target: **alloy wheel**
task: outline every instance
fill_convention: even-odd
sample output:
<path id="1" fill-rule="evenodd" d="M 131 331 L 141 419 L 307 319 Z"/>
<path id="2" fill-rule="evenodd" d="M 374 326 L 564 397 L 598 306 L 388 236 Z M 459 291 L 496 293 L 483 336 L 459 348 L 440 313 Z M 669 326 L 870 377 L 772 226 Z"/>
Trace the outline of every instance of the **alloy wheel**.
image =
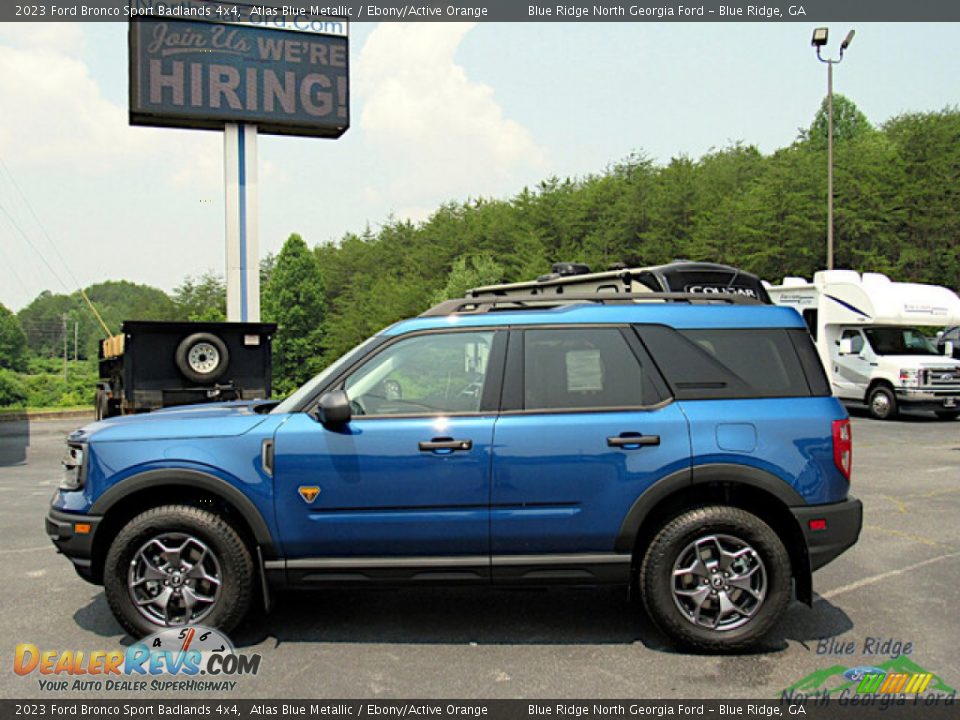
<path id="1" fill-rule="evenodd" d="M 687 545 L 679 554 L 673 566 L 672 588 L 674 602 L 685 618 L 695 625 L 718 631 L 729 631 L 742 626 L 753 618 L 765 601 L 767 589 L 767 572 L 761 557 L 751 545 L 739 538 L 725 534 L 703 535 Z"/>
<path id="2" fill-rule="evenodd" d="M 199 622 L 213 610 L 220 596 L 222 581 L 220 562 L 213 551 L 201 540 L 187 533 L 166 532 L 153 537 L 141 546 L 130 562 L 127 584 L 130 596 L 138 612 L 152 623 L 165 626 L 186 624 Z"/>

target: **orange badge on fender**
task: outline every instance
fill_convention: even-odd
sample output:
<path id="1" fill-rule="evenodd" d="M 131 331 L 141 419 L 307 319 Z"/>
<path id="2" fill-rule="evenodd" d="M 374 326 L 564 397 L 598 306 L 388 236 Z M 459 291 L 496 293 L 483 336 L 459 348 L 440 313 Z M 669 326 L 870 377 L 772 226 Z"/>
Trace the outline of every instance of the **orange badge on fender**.
<path id="1" fill-rule="evenodd" d="M 316 486 L 299 486 L 298 491 L 303 500 L 308 504 L 312 504 L 320 492 L 320 488 Z"/>

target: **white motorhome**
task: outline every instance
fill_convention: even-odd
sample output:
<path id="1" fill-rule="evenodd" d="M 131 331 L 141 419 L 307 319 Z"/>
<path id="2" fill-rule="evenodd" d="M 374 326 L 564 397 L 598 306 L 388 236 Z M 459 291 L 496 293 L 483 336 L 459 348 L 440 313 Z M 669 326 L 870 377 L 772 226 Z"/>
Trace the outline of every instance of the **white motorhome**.
<path id="1" fill-rule="evenodd" d="M 872 416 L 880 419 L 893 418 L 901 408 L 932 410 L 942 419 L 954 419 L 960 416 L 960 364 L 952 358 L 953 348 L 948 341 L 940 352 L 919 327 L 935 328 L 960 324 L 960 299 L 953 291 L 939 286 L 893 282 L 886 275 L 843 270 L 816 272 L 812 283 L 802 278 L 786 277 L 781 285 L 766 288 L 774 303 L 794 307 L 804 318 L 814 338 L 834 394 L 846 402 L 866 404 Z"/>

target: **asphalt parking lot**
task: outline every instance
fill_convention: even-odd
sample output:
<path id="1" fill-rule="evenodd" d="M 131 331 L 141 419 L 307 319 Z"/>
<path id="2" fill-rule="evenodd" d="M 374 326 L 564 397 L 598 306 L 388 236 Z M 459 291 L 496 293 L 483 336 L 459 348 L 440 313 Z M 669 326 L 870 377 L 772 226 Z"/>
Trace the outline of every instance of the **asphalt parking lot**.
<path id="1" fill-rule="evenodd" d="M 771 698 L 803 678 L 832 666 L 880 665 L 888 656 L 864 654 L 871 641 L 911 643 L 909 659 L 955 689 L 960 687 L 960 616 L 955 605 L 960 578 L 960 422 L 942 422 L 920 415 L 886 423 L 854 416 L 854 493 L 865 502 L 865 526 L 858 545 L 814 577 L 817 598 L 813 608 L 794 603 L 764 652 L 728 657 L 690 655 L 674 651 L 621 591 L 588 589 L 528 591 L 462 590 L 342 591 L 281 596 L 270 617 L 250 620 L 232 636 L 239 648 L 264 656 L 258 676 L 241 679 L 233 697 L 424 698 L 574 697 L 585 698 Z M 0 424 L 0 636 L 0 697 L 42 697 L 36 674 L 22 678 L 11 671 L 15 644 L 32 641 L 42 649 L 109 650 L 130 643 L 110 614 L 101 589 L 78 579 L 68 561 L 56 554 L 43 529 L 43 516 L 58 478 L 64 435 L 81 421 L 47 420 Z M 830 638 L 834 648 L 853 641 L 853 655 L 821 654 Z"/>

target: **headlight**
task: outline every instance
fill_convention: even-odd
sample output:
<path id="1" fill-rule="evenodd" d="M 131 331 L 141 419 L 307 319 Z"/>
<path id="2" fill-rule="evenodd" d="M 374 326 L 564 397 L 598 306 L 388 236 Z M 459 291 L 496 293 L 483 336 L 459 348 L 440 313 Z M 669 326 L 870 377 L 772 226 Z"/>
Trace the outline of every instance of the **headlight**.
<path id="1" fill-rule="evenodd" d="M 921 387 L 921 371 L 917 369 L 901 369 L 899 375 L 900 382 L 902 386 L 916 388 Z"/>
<path id="2" fill-rule="evenodd" d="M 59 487 L 63 490 L 72 491 L 78 490 L 83 487 L 84 478 L 84 462 L 85 454 L 83 446 L 69 445 L 62 460 L 63 472 L 63 476 Z"/>

